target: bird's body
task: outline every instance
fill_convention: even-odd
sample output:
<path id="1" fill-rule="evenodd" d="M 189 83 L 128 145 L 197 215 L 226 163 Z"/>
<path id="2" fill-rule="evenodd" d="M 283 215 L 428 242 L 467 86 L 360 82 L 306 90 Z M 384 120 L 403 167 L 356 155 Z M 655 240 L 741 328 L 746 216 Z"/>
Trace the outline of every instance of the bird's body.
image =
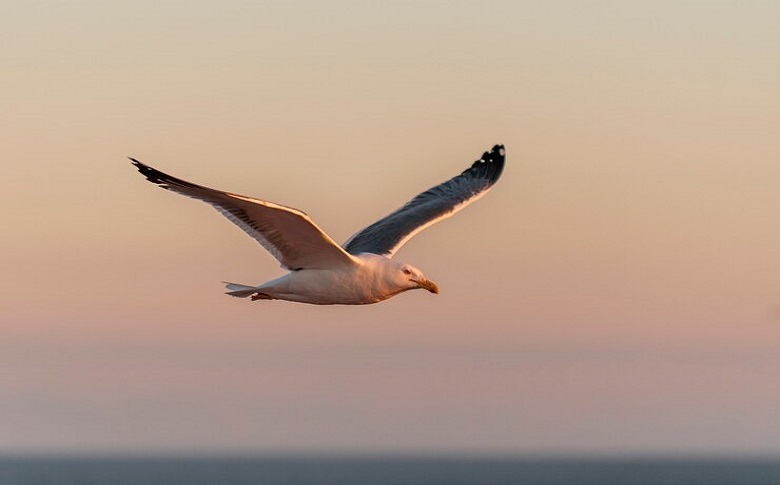
<path id="1" fill-rule="evenodd" d="M 252 296 L 252 300 L 265 299 L 276 299 L 315 304 L 343 304 L 347 305 L 368 304 L 383 301 L 408 288 L 399 289 L 390 276 L 396 272 L 397 263 L 385 257 L 368 253 L 356 255 L 354 264 L 332 269 L 303 269 L 290 272 L 280 277 L 255 287 L 249 287 L 228 282 L 228 288 L 233 290 L 229 294 L 236 296 Z M 438 293 L 438 288 L 431 282 L 421 276 L 416 286 Z"/>
<path id="2" fill-rule="evenodd" d="M 357 233 L 342 246 L 338 245 L 301 211 L 262 200 L 207 188 L 173 177 L 131 158 L 138 170 L 152 182 L 164 188 L 207 202 L 255 239 L 277 258 L 290 273 L 257 286 L 227 283 L 228 294 L 237 297 L 250 297 L 254 300 L 275 299 L 314 304 L 367 304 L 380 302 L 404 291 L 419 288 L 438 294 L 438 287 L 424 276 L 420 270 L 392 259 L 393 254 L 413 235 L 432 224 L 450 216 L 486 193 L 502 174 L 504 160 L 504 147 L 497 145 L 461 174 L 419 195 L 393 213 Z"/>

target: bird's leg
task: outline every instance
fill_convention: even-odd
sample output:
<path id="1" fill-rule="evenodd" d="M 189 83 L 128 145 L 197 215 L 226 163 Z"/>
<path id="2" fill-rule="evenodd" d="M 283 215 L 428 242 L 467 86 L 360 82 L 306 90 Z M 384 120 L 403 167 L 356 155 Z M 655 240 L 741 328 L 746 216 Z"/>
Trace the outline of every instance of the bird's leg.
<path id="1" fill-rule="evenodd" d="M 251 296 L 251 300 L 253 301 L 260 300 L 267 300 L 274 299 L 269 295 L 264 293 L 258 292 Z"/>

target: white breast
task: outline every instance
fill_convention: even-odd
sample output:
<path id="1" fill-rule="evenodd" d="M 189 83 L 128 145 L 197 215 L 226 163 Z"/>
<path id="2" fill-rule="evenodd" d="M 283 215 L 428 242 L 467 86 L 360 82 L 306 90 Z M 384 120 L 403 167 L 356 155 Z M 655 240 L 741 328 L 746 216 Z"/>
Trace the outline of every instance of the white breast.
<path id="1" fill-rule="evenodd" d="M 305 269 L 293 272 L 262 285 L 258 290 L 276 299 L 316 304 L 369 304 L 384 300 L 397 293 L 397 289 L 388 287 L 384 277 L 385 264 L 393 264 L 385 257 L 369 254 L 357 256 L 358 264 L 332 269 Z"/>

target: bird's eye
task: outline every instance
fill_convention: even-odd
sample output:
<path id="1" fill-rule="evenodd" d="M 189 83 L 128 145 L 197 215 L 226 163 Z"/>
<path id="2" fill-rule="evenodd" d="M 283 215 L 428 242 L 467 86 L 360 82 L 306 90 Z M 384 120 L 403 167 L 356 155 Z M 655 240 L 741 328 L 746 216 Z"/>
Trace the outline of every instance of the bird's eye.
<path id="1" fill-rule="evenodd" d="M 412 271 L 411 270 L 407 268 L 408 269 L 403 269 L 403 273 L 407 275 L 411 275 L 412 273 Z"/>

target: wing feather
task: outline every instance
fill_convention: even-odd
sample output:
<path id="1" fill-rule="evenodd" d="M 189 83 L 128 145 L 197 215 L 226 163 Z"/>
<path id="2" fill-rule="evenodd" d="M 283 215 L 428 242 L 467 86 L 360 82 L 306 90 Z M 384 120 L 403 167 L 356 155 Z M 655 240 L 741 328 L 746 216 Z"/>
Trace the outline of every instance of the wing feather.
<path id="1" fill-rule="evenodd" d="M 285 267 L 291 270 L 307 268 L 331 268 L 347 264 L 354 264 L 355 260 L 325 233 L 303 211 L 262 200 L 217 190 L 191 183 L 166 174 L 132 158 L 132 162 L 149 181 L 165 189 L 206 202 L 257 241 L 267 250 Z"/>
<path id="2" fill-rule="evenodd" d="M 488 192 L 501 176 L 505 159 L 505 150 L 503 145 L 495 145 L 490 152 L 485 152 L 482 157 L 459 175 L 420 194 L 394 212 L 356 233 L 343 245 L 350 254 L 373 253 L 390 257 L 415 234 L 429 226 L 453 215 Z"/>

